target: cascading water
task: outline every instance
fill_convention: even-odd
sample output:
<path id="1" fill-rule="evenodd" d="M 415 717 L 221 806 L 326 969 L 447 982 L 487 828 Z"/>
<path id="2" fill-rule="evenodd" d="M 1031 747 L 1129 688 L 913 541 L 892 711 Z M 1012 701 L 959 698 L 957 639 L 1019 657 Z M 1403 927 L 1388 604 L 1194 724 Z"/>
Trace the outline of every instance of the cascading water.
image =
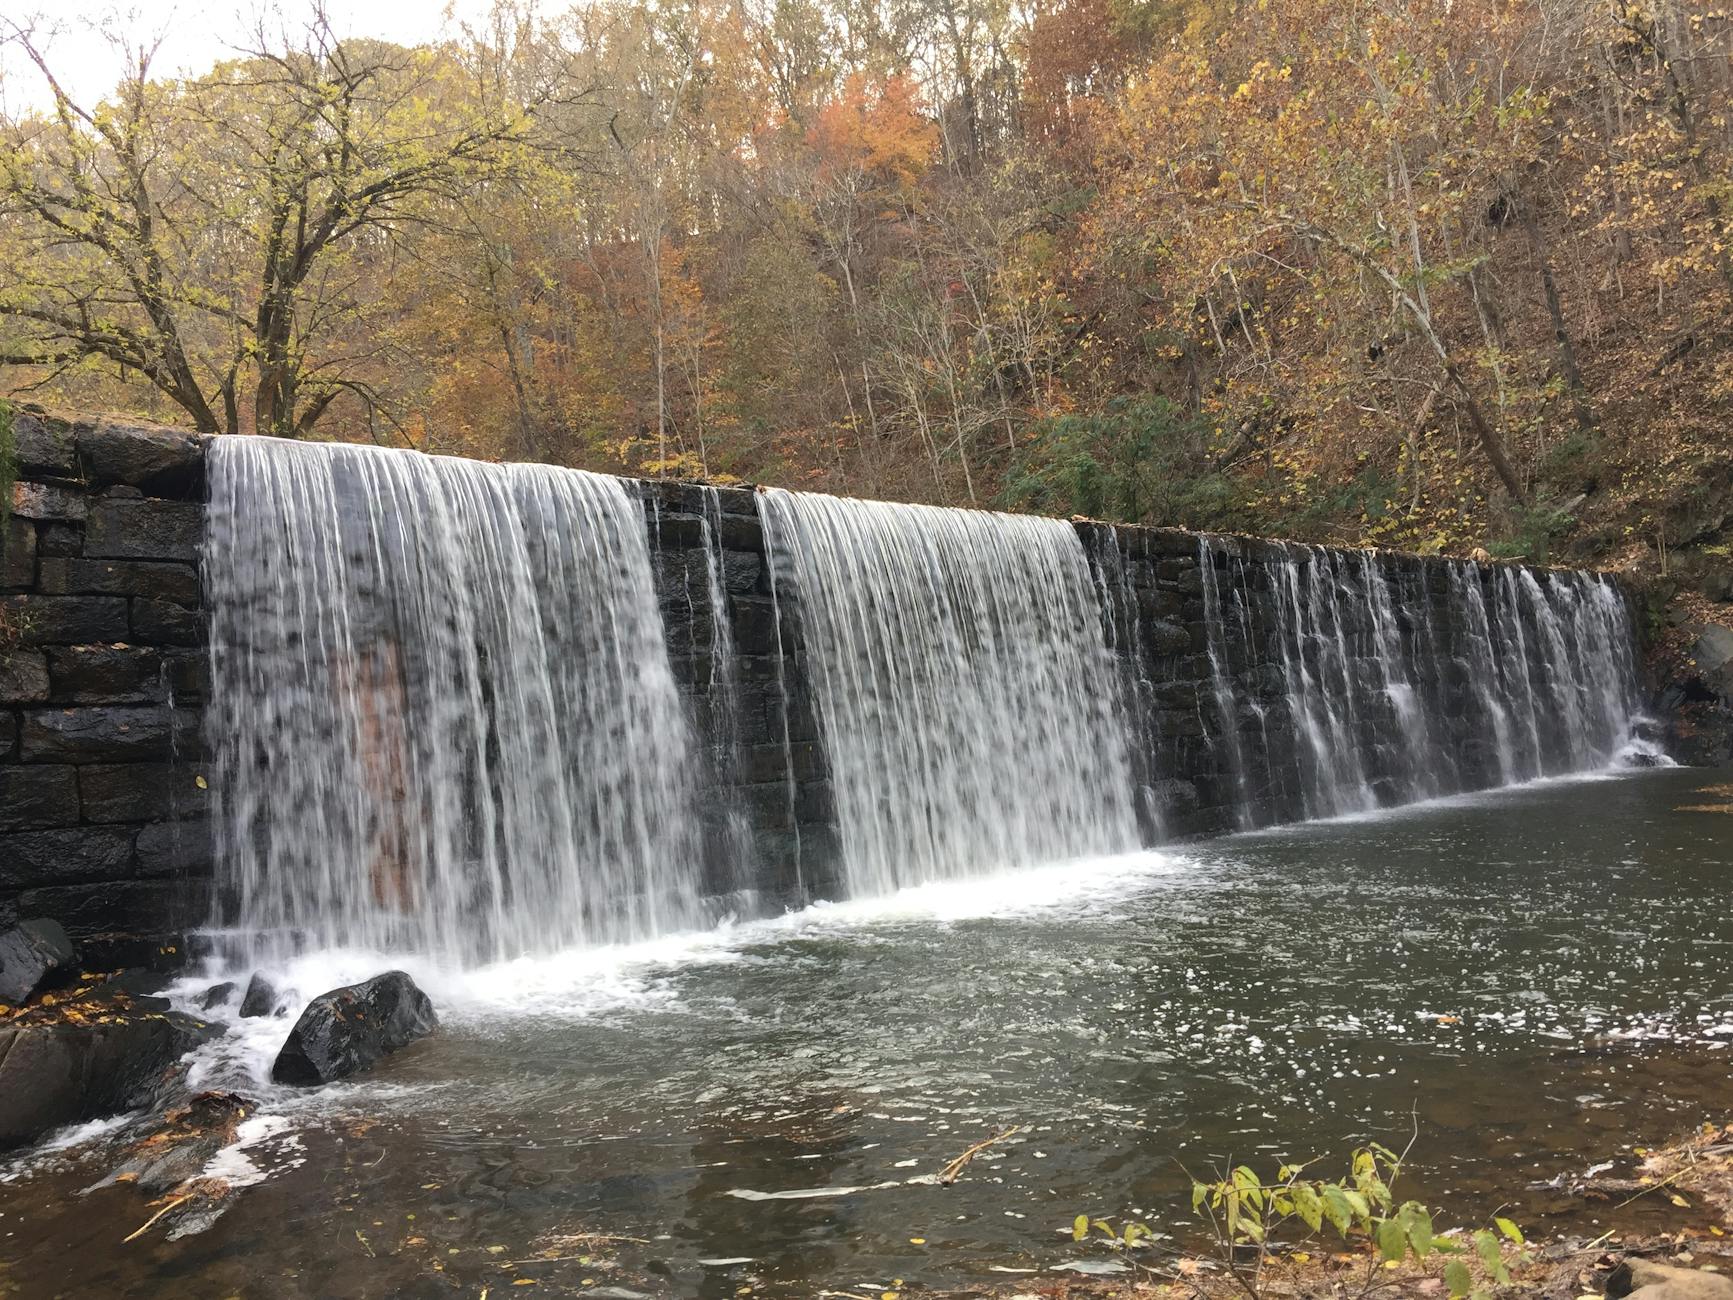
<path id="1" fill-rule="evenodd" d="M 544 466 L 510 466 L 360 447 L 229 436 L 211 442 L 207 600 L 212 613 L 212 702 L 207 714 L 223 922 L 273 953 L 290 943 L 409 950 L 463 963 L 642 937 L 697 920 L 700 836 L 694 810 L 693 741 L 671 670 L 654 589 L 644 510 L 624 480 Z"/>
<path id="2" fill-rule="evenodd" d="M 1239 544 L 1204 537 L 1199 550 L 1208 637 L 1209 692 L 1227 739 L 1222 758 L 1243 825 L 1248 802 L 1271 808 L 1253 821 L 1337 815 L 1486 786 L 1604 767 L 1630 745 L 1633 725 L 1641 718 L 1629 610 L 1614 585 L 1601 575 L 1362 554 L 1291 544 L 1267 546 L 1262 560 L 1247 566 L 1234 558 Z M 1260 780 L 1229 721 L 1253 709 L 1265 718 Z M 1258 613 L 1259 636 L 1242 620 L 1238 638 L 1225 611 L 1230 560 L 1233 600 Z"/>
<path id="3" fill-rule="evenodd" d="M 1074 528 L 1063 521 L 766 490 L 759 497 L 767 544 L 779 581 L 791 585 L 834 789 L 847 886 L 853 894 L 882 893 L 914 883 L 1132 848 L 1138 841 L 1125 723 L 1116 674 L 1103 638 L 1102 612 L 1085 552 Z"/>

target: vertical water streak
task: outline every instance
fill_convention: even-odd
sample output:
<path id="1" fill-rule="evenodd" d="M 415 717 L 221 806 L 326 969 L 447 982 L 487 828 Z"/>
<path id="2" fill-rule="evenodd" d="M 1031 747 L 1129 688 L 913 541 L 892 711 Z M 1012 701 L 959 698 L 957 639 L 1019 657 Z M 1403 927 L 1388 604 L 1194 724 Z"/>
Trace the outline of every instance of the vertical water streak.
<path id="1" fill-rule="evenodd" d="M 1086 555 L 1074 528 L 1058 520 L 851 500 L 768 489 L 759 495 L 767 548 L 793 578 L 808 673 L 834 785 L 847 886 L 852 894 L 884 893 L 907 885 L 1069 857 L 1127 850 L 1137 843 L 1127 738 L 1117 678 L 1103 639 L 1102 616 Z"/>
<path id="2" fill-rule="evenodd" d="M 1223 612 L 1213 541 L 1208 534 L 1200 534 L 1198 540 L 1198 561 L 1201 577 L 1207 654 L 1211 669 L 1211 687 L 1229 772 L 1236 795 L 1234 809 L 1236 824 L 1242 828 L 1248 826 L 1251 812 L 1244 746 L 1239 727 L 1239 704 L 1227 642 L 1228 624 Z"/>
<path id="3" fill-rule="evenodd" d="M 620 479 L 536 465 L 503 466 L 370 448 L 227 436 L 212 442 L 206 584 L 212 620 L 212 702 L 207 714 L 223 921 L 273 944 L 351 945 L 413 951 L 463 963 L 642 937 L 693 921 L 699 842 L 694 806 L 691 737 L 667 655 L 642 507 Z"/>

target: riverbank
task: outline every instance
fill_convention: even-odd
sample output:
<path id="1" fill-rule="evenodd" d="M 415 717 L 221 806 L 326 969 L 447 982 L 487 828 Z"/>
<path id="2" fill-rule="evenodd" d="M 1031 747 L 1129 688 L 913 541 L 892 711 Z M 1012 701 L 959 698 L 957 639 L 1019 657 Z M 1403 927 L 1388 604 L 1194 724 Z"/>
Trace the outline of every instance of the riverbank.
<path id="1" fill-rule="evenodd" d="M 1594 1174 L 1573 1181 L 1563 1190 L 1580 1200 L 1579 1224 L 1542 1240 L 1501 1238 L 1499 1258 L 1508 1276 L 1496 1279 L 1475 1255 L 1465 1231 L 1453 1235 L 1471 1261 L 1474 1287 L 1505 1300 L 1616 1300 L 1637 1293 L 1640 1300 L 1724 1300 L 1733 1293 L 1733 1122 L 1704 1125 L 1660 1148 L 1628 1147 L 1610 1153 Z M 1033 1278 L 985 1293 L 968 1289 L 938 1293 L 957 1298 L 987 1294 L 1006 1300 L 1030 1297 L 1058 1300 L 1125 1300 L 1155 1296 L 1172 1300 L 1271 1300 L 1290 1297 L 1335 1297 L 1339 1300 L 1444 1300 L 1452 1293 L 1443 1276 L 1445 1256 L 1434 1256 L 1429 1264 L 1384 1260 L 1370 1239 L 1338 1241 L 1326 1230 L 1324 1236 L 1289 1239 L 1271 1252 L 1261 1274 L 1243 1249 L 1232 1264 L 1222 1252 L 1111 1251 L 1111 1261 L 1127 1271 L 1111 1280 L 1083 1277 Z M 1488 1224 L 1499 1207 L 1489 1206 Z"/>

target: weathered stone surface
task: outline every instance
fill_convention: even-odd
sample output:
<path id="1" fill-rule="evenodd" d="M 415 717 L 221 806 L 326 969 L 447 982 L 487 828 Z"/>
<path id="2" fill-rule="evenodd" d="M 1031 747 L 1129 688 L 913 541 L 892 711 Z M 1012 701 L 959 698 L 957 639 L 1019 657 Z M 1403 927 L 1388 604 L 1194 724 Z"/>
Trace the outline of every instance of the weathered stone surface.
<path id="1" fill-rule="evenodd" d="M 114 705 L 29 710 L 24 713 L 21 744 L 24 762 L 130 762 L 164 759 L 169 756 L 173 741 L 171 711 L 161 706 Z"/>
<path id="2" fill-rule="evenodd" d="M 198 787 L 196 774 L 186 768 L 166 763 L 92 764 L 76 768 L 81 811 L 84 821 L 100 823 L 156 821 L 199 812 L 206 806 L 209 792 Z"/>
<path id="3" fill-rule="evenodd" d="M 239 1015 L 244 1018 L 256 1018 L 270 1015 L 276 1011 L 281 1001 L 278 990 L 272 981 L 261 972 L 253 972 L 241 1001 Z"/>
<path id="4" fill-rule="evenodd" d="M 0 831 L 39 828 L 77 826 L 79 819 L 79 804 L 75 769 L 67 766 L 35 765 L 7 765 L 0 768 Z"/>
<path id="5" fill-rule="evenodd" d="M 196 489 L 203 477 L 204 441 L 190 432 L 162 428 L 105 423 L 79 430 L 76 441 L 78 459 L 83 472 L 94 484 L 127 484 L 154 495 L 184 495 Z"/>
<path id="6" fill-rule="evenodd" d="M 13 436 L 17 470 L 21 478 L 39 474 L 52 477 L 71 477 L 77 472 L 73 428 L 64 421 L 46 418 L 30 412 L 17 412 L 13 419 Z"/>
<path id="7" fill-rule="evenodd" d="M 55 647 L 47 651 L 52 700 L 67 703 L 136 703 L 164 699 L 165 693 L 162 653 L 150 647 L 117 643 Z"/>
<path id="8" fill-rule="evenodd" d="M 150 1102 L 178 1059 L 217 1031 L 180 1013 L 168 1012 L 93 1023 L 12 1024 L 0 1028 L 0 1147 L 27 1144 L 52 1129 L 117 1113 Z"/>
<path id="9" fill-rule="evenodd" d="M 77 523 L 85 520 L 88 508 L 88 497 L 77 490 L 53 485 L 19 480 L 13 485 L 11 511 L 14 517 L 41 522 Z"/>
<path id="10" fill-rule="evenodd" d="M 0 834 L 0 887 L 21 888 L 54 884 L 69 884 L 121 878 L 130 874 L 133 866 L 133 828 L 103 826 L 20 831 Z"/>
<path id="11" fill-rule="evenodd" d="M 196 562 L 202 531 L 202 505 L 145 498 L 141 500 L 105 500 L 94 503 L 88 518 L 84 554 L 93 559 L 112 558 Z"/>
<path id="12" fill-rule="evenodd" d="M 10 704 L 40 702 L 48 698 L 50 686 L 46 654 L 41 650 L 18 648 L 0 657 L 0 704 Z"/>
<path id="13" fill-rule="evenodd" d="M 56 971 L 73 966 L 78 960 L 77 950 L 61 925 L 51 918 L 32 918 L 20 922 L 0 935 L 0 1004 L 17 1006 L 23 1003 Z"/>
<path id="14" fill-rule="evenodd" d="M 35 581 L 37 558 L 37 537 L 35 525 L 31 521 L 21 518 L 11 518 L 6 521 L 4 530 L 0 532 L 0 590 L 18 590 L 32 587 Z"/>
<path id="15" fill-rule="evenodd" d="M 140 877 L 149 878 L 179 874 L 208 875 L 213 867 L 213 848 L 210 824 L 202 819 L 178 819 L 149 824 L 139 832 L 135 846 L 135 870 Z"/>
<path id="16" fill-rule="evenodd" d="M 25 594 L 0 598 L 7 617 L 18 622 L 20 643 L 26 645 L 67 644 L 123 640 L 128 634 L 127 602 L 124 598 L 103 596 L 48 596 Z"/>
<path id="17" fill-rule="evenodd" d="M 42 524 L 38 530 L 37 552 L 39 557 L 73 557 L 82 554 L 84 543 L 84 529 L 81 524 Z"/>
<path id="18" fill-rule="evenodd" d="M 1192 639 L 1185 627 L 1163 620 L 1153 620 L 1143 627 L 1143 636 L 1147 650 L 1151 655 L 1166 656 L 1185 654 L 1191 647 Z"/>
<path id="19" fill-rule="evenodd" d="M 89 936 L 109 935 L 117 931 L 132 935 L 166 935 L 209 917 L 208 884 L 202 882 L 125 879 L 28 888 L 17 895 L 17 904 L 22 914 L 54 915 L 81 943 Z"/>
<path id="20" fill-rule="evenodd" d="M 93 560 L 65 557 L 53 557 L 41 561 L 36 588 L 43 594 L 70 595 L 92 594 L 142 597 L 189 607 L 198 605 L 201 597 L 198 572 L 191 564 L 149 561 Z"/>
<path id="21" fill-rule="evenodd" d="M 237 987 L 236 983 L 232 981 L 226 981 L 211 985 L 199 998 L 198 1003 L 201 1008 L 207 1010 L 226 1003 L 234 993 Z"/>
<path id="22" fill-rule="evenodd" d="M 327 1083 L 370 1068 L 385 1056 L 434 1031 L 439 1023 L 430 1001 L 405 972 L 391 971 L 359 984 L 340 988 L 316 997 L 302 1013 L 271 1069 L 273 1082 L 305 1086 Z"/>
<path id="23" fill-rule="evenodd" d="M 134 640 L 156 645 L 190 647 L 201 645 L 205 638 L 205 623 L 201 613 L 171 602 L 135 597 L 131 603 L 131 627 Z"/>
<path id="24" fill-rule="evenodd" d="M 746 593 L 758 590 L 764 569 L 763 559 L 760 555 L 749 552 L 724 551 L 722 561 L 724 588 L 731 593 Z"/>

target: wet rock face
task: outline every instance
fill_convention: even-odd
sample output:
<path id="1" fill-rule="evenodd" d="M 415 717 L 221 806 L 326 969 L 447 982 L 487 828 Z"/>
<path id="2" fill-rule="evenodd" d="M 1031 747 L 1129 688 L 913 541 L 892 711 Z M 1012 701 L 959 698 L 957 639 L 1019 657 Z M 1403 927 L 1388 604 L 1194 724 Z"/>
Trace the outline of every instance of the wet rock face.
<path id="1" fill-rule="evenodd" d="M 327 1083 L 370 1068 L 385 1056 L 436 1030 L 438 1022 L 431 1002 L 406 973 L 391 971 L 359 984 L 336 989 L 315 998 L 302 1013 L 273 1066 L 272 1078 L 275 1082 L 303 1086 Z"/>
<path id="2" fill-rule="evenodd" d="M 242 1018 L 253 1018 L 271 1015 L 277 1008 L 280 999 L 278 991 L 269 979 L 256 971 L 249 981 L 241 1002 L 239 1013 Z"/>
<path id="3" fill-rule="evenodd" d="M 182 1055 L 219 1032 L 180 1013 L 95 1011 L 80 1020 L 25 1021 L 0 1025 L 0 1149 L 26 1144 L 59 1127 L 96 1119 L 152 1103 L 174 1074 L 173 1065 Z"/>
<path id="4" fill-rule="evenodd" d="M 77 951 L 60 924 L 52 919 L 38 918 L 23 921 L 0 935 L 0 1004 L 19 1005 L 29 998 L 49 975 L 72 965 L 77 961 Z"/>

